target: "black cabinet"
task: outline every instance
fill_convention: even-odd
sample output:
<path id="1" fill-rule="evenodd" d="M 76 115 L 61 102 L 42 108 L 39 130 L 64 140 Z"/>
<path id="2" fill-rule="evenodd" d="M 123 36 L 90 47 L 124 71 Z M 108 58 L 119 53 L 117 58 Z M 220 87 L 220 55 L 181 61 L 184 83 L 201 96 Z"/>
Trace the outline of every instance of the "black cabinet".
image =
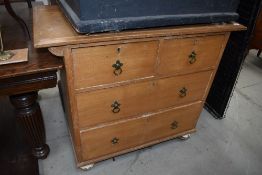
<path id="1" fill-rule="evenodd" d="M 262 2 L 261 0 L 241 0 L 237 11 L 239 15 L 238 22 L 246 26 L 248 30 L 240 32 L 233 32 L 230 37 L 226 48 L 221 61 L 215 78 L 207 99 L 205 107 L 212 113 L 214 117 L 220 119 L 224 118 L 224 115 L 227 108 L 235 86 L 235 84 L 245 57 L 247 55 L 250 38 L 253 31 L 259 10 L 261 8 Z"/>

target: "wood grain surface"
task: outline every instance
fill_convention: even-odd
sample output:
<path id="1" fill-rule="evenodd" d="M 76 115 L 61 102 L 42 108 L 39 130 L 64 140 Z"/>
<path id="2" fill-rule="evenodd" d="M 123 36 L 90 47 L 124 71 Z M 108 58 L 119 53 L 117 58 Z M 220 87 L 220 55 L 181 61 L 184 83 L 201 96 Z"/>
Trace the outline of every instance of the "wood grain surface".
<path id="1" fill-rule="evenodd" d="M 225 36 L 223 35 L 216 35 L 214 36 L 192 37 L 193 38 L 170 39 L 162 40 L 160 44 L 159 57 L 159 64 L 158 73 L 161 75 L 166 75 L 173 74 L 177 72 L 185 71 L 189 70 L 194 71 L 210 68 L 214 68 L 218 60 L 219 53 L 220 53 Z M 194 62 L 190 60 L 190 56 L 192 53 L 196 53 Z"/>
<path id="2" fill-rule="evenodd" d="M 92 47 L 73 49 L 72 52 L 74 65 L 73 65 L 75 88 L 78 89 L 85 88 L 91 86 L 105 84 L 118 82 L 141 78 L 145 77 L 149 77 L 154 75 L 156 60 L 158 49 L 158 41 L 152 41 L 150 42 L 131 43 L 111 45 Z M 118 61 L 124 65 L 121 66 L 122 72 L 118 75 L 114 75 L 115 68 L 112 66 Z"/>
<path id="3" fill-rule="evenodd" d="M 143 137 L 144 129 L 146 125 L 146 118 L 141 117 L 143 118 L 133 119 L 115 124 L 104 127 L 81 132 L 82 154 L 83 160 L 87 160 L 95 158 L 108 154 L 113 153 L 142 144 L 144 140 Z M 112 143 L 114 139 L 116 143 Z"/>
<path id="4" fill-rule="evenodd" d="M 79 127 L 86 127 L 117 120 L 133 116 L 160 109 L 183 104 L 200 100 L 202 100 L 205 95 L 207 87 L 213 71 L 199 73 L 162 79 L 156 81 L 152 81 L 134 84 L 90 92 L 77 94 L 76 96 L 79 119 Z M 111 105 L 116 101 L 121 104 L 119 113 L 113 113 Z M 184 88 L 188 89 L 185 97 L 180 97 L 180 91 Z"/>
<path id="5" fill-rule="evenodd" d="M 183 132 L 192 130 L 195 128 L 196 122 L 198 118 L 201 111 L 202 102 L 196 102 L 198 103 L 191 104 L 184 106 L 161 111 L 156 113 L 152 113 L 128 120 L 118 122 L 113 124 L 81 131 L 82 150 L 82 155 L 83 161 L 87 161 L 101 157 L 111 155 L 115 153 L 123 151 L 123 150 L 132 148 L 139 145 L 149 143 L 150 141 L 161 140 L 161 139 L 171 137 Z M 173 122 L 177 122 L 177 127 L 172 127 Z"/>
<path id="6" fill-rule="evenodd" d="M 21 62 L 25 62 L 28 61 L 28 48 L 24 48 L 26 49 L 20 49 L 12 50 L 8 51 L 12 53 L 13 54 L 14 54 L 10 59 L 2 61 L 0 61 L 0 66 L 3 65 L 8 64 L 12 64 Z"/>

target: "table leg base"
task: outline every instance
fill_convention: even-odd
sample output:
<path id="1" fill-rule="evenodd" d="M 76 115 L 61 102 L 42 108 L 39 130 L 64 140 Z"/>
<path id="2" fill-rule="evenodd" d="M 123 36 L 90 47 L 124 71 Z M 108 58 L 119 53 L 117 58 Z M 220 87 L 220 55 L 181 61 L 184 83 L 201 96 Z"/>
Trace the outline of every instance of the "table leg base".
<path id="1" fill-rule="evenodd" d="M 184 135 L 177 138 L 183 141 L 190 139 L 191 135 L 189 134 Z"/>
<path id="2" fill-rule="evenodd" d="M 33 148 L 32 152 L 34 156 L 38 159 L 46 159 L 50 151 L 50 149 L 48 145 L 46 144 L 45 143 L 42 147 L 34 148 Z"/>
<path id="3" fill-rule="evenodd" d="M 28 140 L 32 147 L 32 152 L 35 157 L 39 159 L 45 159 L 48 155 L 50 151 L 49 147 L 46 143 L 45 129 L 41 110 L 39 105 L 37 101 L 38 93 L 36 92 L 30 92 L 32 93 L 28 93 L 17 95 L 11 96 L 10 98 L 11 102 L 16 109 L 16 117 L 21 124 L 22 128 L 23 127 Z"/>

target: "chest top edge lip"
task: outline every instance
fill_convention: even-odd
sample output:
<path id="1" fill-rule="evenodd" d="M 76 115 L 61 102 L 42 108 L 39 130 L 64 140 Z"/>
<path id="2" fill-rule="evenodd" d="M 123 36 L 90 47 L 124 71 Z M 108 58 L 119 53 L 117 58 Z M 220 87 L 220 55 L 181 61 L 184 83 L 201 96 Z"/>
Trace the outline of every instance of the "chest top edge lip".
<path id="1" fill-rule="evenodd" d="M 90 47 L 94 47 L 112 45 L 118 45 L 134 43 L 151 42 L 158 42 L 162 40 L 182 39 L 195 38 L 200 38 L 216 36 L 223 36 L 228 32 L 215 32 L 213 33 L 205 33 L 207 34 L 202 33 L 196 34 L 178 35 L 172 35 L 160 36 L 156 36 L 141 38 L 135 38 L 125 39 L 127 38 L 112 40 L 105 41 L 101 40 L 92 42 L 86 42 L 74 44 L 65 45 L 57 46 L 50 46 L 50 48 L 59 48 L 59 47 L 63 49 L 67 48 L 71 50 L 85 48 Z"/>

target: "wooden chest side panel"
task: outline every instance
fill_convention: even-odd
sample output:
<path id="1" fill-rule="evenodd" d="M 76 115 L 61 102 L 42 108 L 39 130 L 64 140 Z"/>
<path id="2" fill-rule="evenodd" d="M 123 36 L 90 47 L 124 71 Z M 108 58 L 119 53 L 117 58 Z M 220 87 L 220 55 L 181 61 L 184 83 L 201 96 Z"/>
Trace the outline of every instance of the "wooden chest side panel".
<path id="1" fill-rule="evenodd" d="M 76 155 L 76 159 L 77 163 L 83 162 L 82 161 L 82 156 L 81 152 L 82 148 L 80 142 L 80 138 L 78 122 L 78 112 L 76 106 L 76 98 L 73 83 L 73 74 L 72 70 L 73 64 L 71 50 L 72 49 L 68 48 L 64 50 L 64 60 L 65 68 L 66 69 L 61 72 L 61 79 L 60 90 L 62 94 L 63 98 L 61 99 L 65 100 L 63 102 L 64 108 L 66 108 L 65 112 L 67 113 L 66 115 L 68 118 L 68 122 L 70 133 L 72 137 L 73 144 L 75 153 Z"/>

